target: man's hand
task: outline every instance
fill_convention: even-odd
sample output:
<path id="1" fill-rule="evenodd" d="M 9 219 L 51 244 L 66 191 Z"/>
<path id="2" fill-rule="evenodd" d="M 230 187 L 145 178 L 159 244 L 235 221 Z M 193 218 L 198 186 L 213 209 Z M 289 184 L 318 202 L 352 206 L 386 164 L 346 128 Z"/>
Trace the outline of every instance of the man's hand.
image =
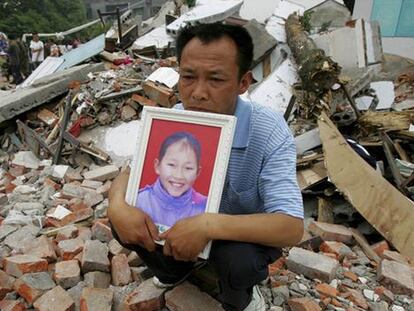
<path id="1" fill-rule="evenodd" d="M 168 230 L 160 235 L 160 238 L 165 240 L 165 244 L 163 250 L 164 254 L 168 256 L 173 256 L 176 260 L 187 261 L 196 261 L 199 254 L 204 248 L 210 240 L 209 235 L 209 214 L 203 214 L 181 220 L 176 223 Z"/>
<path id="2" fill-rule="evenodd" d="M 139 209 L 128 205 L 125 201 L 126 190 L 128 182 L 129 172 L 122 172 L 114 181 L 109 192 L 109 203 L 108 216 L 113 226 L 121 241 L 122 242 L 128 244 L 137 244 L 145 248 L 149 251 L 154 251 L 156 246 L 155 245 L 154 240 L 159 240 L 158 231 L 155 225 L 151 219 L 146 213 Z"/>

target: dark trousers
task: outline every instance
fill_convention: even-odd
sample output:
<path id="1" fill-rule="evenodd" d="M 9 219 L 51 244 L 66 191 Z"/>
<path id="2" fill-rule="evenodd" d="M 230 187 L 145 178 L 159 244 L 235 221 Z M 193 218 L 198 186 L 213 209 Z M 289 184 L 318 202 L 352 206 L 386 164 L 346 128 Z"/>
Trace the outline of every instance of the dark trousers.
<path id="1" fill-rule="evenodd" d="M 250 302 L 252 293 L 252 287 L 267 278 L 268 272 L 268 264 L 273 262 L 282 255 L 281 250 L 276 248 L 268 247 L 255 244 L 229 241 L 214 241 L 212 246 L 208 263 L 213 266 L 219 278 L 220 294 L 219 298 L 225 310 L 230 311 L 241 311 L 245 309 Z M 195 263 L 189 262 L 176 261 L 173 257 L 163 255 L 161 247 L 154 252 L 149 252 L 145 249 L 136 245 L 123 245 L 127 248 L 136 252 L 162 283 L 175 283 L 179 281 L 190 273 Z"/>
<path id="2" fill-rule="evenodd" d="M 23 80 L 23 79 L 20 72 L 20 66 L 18 65 L 8 65 L 10 66 L 10 70 L 13 77 L 13 80 L 14 84 L 18 85 L 19 84 L 24 81 Z"/>

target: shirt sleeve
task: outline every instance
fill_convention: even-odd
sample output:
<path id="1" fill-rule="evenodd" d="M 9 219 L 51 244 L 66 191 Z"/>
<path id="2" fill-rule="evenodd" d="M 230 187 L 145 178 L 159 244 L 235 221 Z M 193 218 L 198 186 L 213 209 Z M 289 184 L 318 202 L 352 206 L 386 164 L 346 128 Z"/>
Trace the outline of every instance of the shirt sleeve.
<path id="1" fill-rule="evenodd" d="M 293 137 L 284 119 L 280 116 L 277 120 L 277 125 L 269 137 L 262 170 L 259 180 L 259 191 L 264 203 L 264 211 L 268 213 L 282 213 L 299 218 L 303 218 L 303 202 L 301 193 L 297 182 L 296 171 L 296 148 Z"/>

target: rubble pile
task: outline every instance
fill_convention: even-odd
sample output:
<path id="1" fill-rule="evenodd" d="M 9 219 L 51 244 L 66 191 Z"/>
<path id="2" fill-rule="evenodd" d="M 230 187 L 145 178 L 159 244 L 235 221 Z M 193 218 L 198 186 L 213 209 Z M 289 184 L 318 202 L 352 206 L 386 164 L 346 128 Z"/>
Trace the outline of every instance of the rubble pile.
<path id="1" fill-rule="evenodd" d="M 348 9 L 334 1 L 322 1 L 316 7 L 299 0 L 279 1 L 273 15 L 267 19 L 266 26 L 232 15 L 241 7 L 241 1 L 233 1 L 223 8 L 208 5 L 204 0 L 193 13 L 167 17 L 176 21 L 168 26 L 158 24 L 163 18 L 155 17 L 153 27 L 147 21 L 146 32 L 136 40 L 131 49 L 119 52 L 97 51 L 106 64 L 83 65 L 38 80 L 34 79 L 30 86 L 15 90 L 0 106 L 0 121 L 16 121 L 0 132 L 0 310 L 152 310 L 175 311 L 220 310 L 214 273 L 206 266 L 193 272 L 187 281 L 169 290 L 157 288 L 152 281 L 152 275 L 136 253 L 123 247 L 114 239 L 106 213 L 111 182 L 127 164 L 116 164 L 107 151 L 97 146 L 95 141 L 82 135 L 95 128 L 104 128 L 139 119 L 143 105 L 172 108 L 177 102 L 178 63 L 171 49 L 172 36 L 187 17 L 196 20 L 199 13 L 207 21 L 221 20 L 245 26 L 253 35 L 256 46 L 252 71 L 256 84 L 244 96 L 282 112 L 295 135 L 297 150 L 297 177 L 305 202 L 306 229 L 301 244 L 284 251 L 284 256 L 269 266 L 269 277 L 259 286 L 271 311 L 361 310 L 386 311 L 414 310 L 414 243 L 412 231 L 414 220 L 414 109 L 414 63 L 407 61 L 408 66 L 395 66 L 395 59 L 383 54 L 380 42 L 378 25 L 361 19 L 352 20 Z M 300 26 L 295 11 L 306 17 Z M 111 37 L 111 48 L 115 48 L 116 38 Z M 329 21 L 330 11 L 335 12 L 335 19 Z M 362 50 L 358 39 L 366 40 Z M 287 31 L 291 20 L 296 24 Z M 349 46 L 344 54 L 342 43 Z"/>

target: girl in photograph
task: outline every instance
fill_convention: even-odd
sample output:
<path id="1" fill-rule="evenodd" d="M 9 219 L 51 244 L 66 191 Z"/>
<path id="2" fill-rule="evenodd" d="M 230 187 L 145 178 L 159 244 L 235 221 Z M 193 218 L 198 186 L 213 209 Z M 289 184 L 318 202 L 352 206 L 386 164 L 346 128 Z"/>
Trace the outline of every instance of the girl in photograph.
<path id="1" fill-rule="evenodd" d="M 194 190 L 193 185 L 200 173 L 200 161 L 201 147 L 199 141 L 191 134 L 187 132 L 175 132 L 164 140 L 161 146 L 158 157 L 154 162 L 155 173 L 159 176 L 154 184 L 146 186 L 139 190 L 135 206 L 138 207 L 148 214 L 161 230 L 167 226 L 171 227 L 176 222 L 181 219 L 197 215 L 205 211 L 207 197 Z"/>

